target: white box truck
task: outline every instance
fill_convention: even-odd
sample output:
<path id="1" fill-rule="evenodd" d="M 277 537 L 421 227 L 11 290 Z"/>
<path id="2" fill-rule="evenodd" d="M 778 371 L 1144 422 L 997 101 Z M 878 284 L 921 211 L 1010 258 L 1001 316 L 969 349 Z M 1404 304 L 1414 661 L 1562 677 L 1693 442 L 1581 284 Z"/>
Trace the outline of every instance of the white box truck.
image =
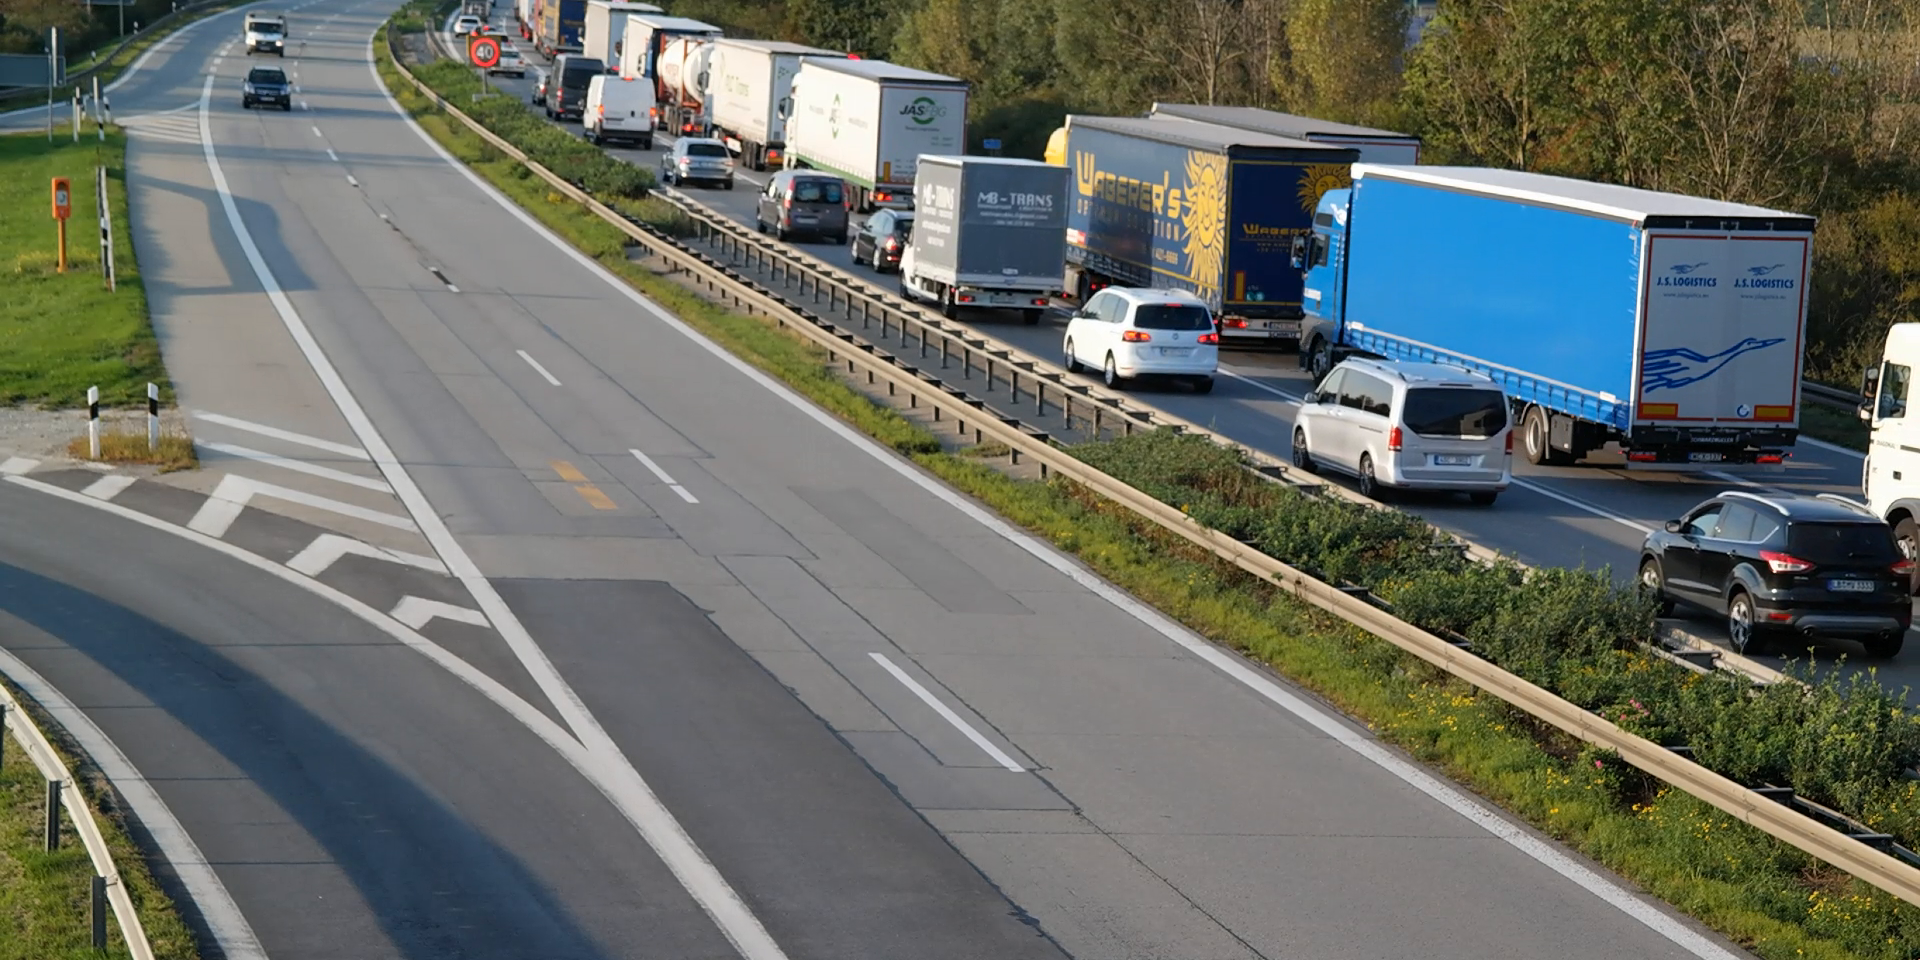
<path id="1" fill-rule="evenodd" d="M 622 0 L 588 0 L 582 32 L 582 55 L 600 60 L 611 67 L 620 63 L 627 19 L 636 15 L 658 15 L 663 9 L 652 4 Z"/>
<path id="2" fill-rule="evenodd" d="M 969 84 L 961 79 L 874 60 L 832 59 L 804 56 L 780 115 L 786 124 L 786 167 L 817 169 L 842 176 L 852 188 L 854 210 L 864 213 L 881 206 L 908 207 L 919 155 L 959 155 L 965 152 Z"/>
<path id="3" fill-rule="evenodd" d="M 715 128 L 715 135 L 723 139 L 744 165 L 758 171 L 782 165 L 786 140 L 786 124 L 779 114 L 780 103 L 788 97 L 802 57 L 843 58 L 844 54 L 798 44 L 776 41 L 721 39 L 714 42 L 708 67 L 709 79 L 706 94 L 707 114 Z"/>
<path id="4" fill-rule="evenodd" d="M 963 308 L 1020 310 L 1027 325 L 1038 325 L 1053 295 L 1062 289 L 1065 274 L 1068 168 L 1030 160 L 998 157 L 920 155 L 914 187 L 915 221 L 911 239 L 900 263 L 902 296 L 935 304 L 951 319 Z"/>

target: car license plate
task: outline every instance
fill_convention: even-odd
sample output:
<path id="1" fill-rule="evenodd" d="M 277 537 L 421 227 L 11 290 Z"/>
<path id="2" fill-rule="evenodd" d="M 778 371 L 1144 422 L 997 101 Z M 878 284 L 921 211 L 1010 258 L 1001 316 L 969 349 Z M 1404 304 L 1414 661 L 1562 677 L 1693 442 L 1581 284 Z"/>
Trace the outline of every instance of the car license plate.
<path id="1" fill-rule="evenodd" d="M 1434 455 L 1433 460 L 1434 464 L 1440 466 L 1470 466 L 1473 462 L 1473 457 L 1465 455 Z"/>
<path id="2" fill-rule="evenodd" d="M 1829 580 L 1829 590 L 1837 592 L 1869 593 L 1874 591 L 1876 586 L 1875 582 L 1866 580 Z"/>
<path id="3" fill-rule="evenodd" d="M 804 223 L 815 222 L 817 219 L 816 215 L 811 214 L 797 213 L 792 216 L 793 220 L 798 223 Z"/>
<path id="4" fill-rule="evenodd" d="M 1191 348 L 1183 347 L 1159 347 L 1159 354 L 1164 357 L 1186 357 L 1190 352 Z"/>
<path id="5" fill-rule="evenodd" d="M 1691 462 L 1705 463 L 1712 462 L 1722 462 L 1725 458 L 1724 453 L 1714 452 L 1704 453 L 1697 452 L 1688 454 Z"/>

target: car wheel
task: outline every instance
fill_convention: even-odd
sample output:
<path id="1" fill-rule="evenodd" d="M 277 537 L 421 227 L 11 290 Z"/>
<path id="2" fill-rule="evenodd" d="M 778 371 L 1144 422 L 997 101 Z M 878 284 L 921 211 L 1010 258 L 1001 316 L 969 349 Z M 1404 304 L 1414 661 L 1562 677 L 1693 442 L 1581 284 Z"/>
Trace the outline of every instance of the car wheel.
<path id="1" fill-rule="evenodd" d="M 281 105 L 284 112 L 291 112 L 292 106 L 290 102 Z"/>
<path id="2" fill-rule="evenodd" d="M 1920 523 L 1909 517 L 1900 520 L 1894 527 L 1895 540 L 1902 554 L 1909 559 L 1920 559 Z M 1912 580 L 1912 592 L 1920 595 L 1920 569 L 1917 569 Z"/>
<path id="3" fill-rule="evenodd" d="M 550 106 L 545 108 L 545 115 L 547 119 L 552 120 L 556 119 L 556 113 Z"/>
<path id="4" fill-rule="evenodd" d="M 1468 496 L 1470 503 L 1477 506 L 1492 506 L 1498 499 L 1498 491 L 1472 491 Z"/>
<path id="5" fill-rule="evenodd" d="M 1124 381 L 1117 372 L 1117 365 L 1113 354 L 1108 353 L 1105 358 L 1103 368 L 1103 382 L 1110 388 L 1118 390 L 1124 388 Z"/>
<path id="6" fill-rule="evenodd" d="M 842 231 L 833 236 L 833 240 L 836 245 L 845 246 L 848 242 L 849 235 L 846 231 Z"/>
<path id="7" fill-rule="evenodd" d="M 1866 652 L 1869 658 L 1879 660 L 1893 659 L 1901 651 L 1905 635 L 1896 633 L 1868 640 L 1864 644 Z"/>
<path id="8" fill-rule="evenodd" d="M 762 220 L 756 218 L 755 225 L 756 232 L 764 236 L 768 231 L 767 224 Z"/>
<path id="9" fill-rule="evenodd" d="M 1084 368 L 1075 356 L 1073 340 L 1069 337 L 1063 347 L 1063 366 L 1069 373 L 1078 373 Z"/>
<path id="10" fill-rule="evenodd" d="M 653 148 L 653 141 L 651 136 L 640 141 L 641 149 L 651 151 Z"/>
<path id="11" fill-rule="evenodd" d="M 1358 464 L 1359 470 L 1358 483 L 1360 495 L 1369 499 L 1383 500 L 1383 489 L 1377 481 L 1373 459 L 1369 453 L 1363 453 Z"/>
<path id="12" fill-rule="evenodd" d="M 1759 632 L 1755 622 L 1754 607 L 1751 598 L 1743 591 L 1736 591 L 1729 600 L 1727 614 L 1727 629 L 1729 644 L 1736 653 L 1750 656 L 1758 654 L 1761 648 Z"/>
<path id="13" fill-rule="evenodd" d="M 1296 428 L 1293 434 L 1291 453 L 1291 462 L 1297 468 L 1308 473 L 1318 473 L 1318 467 L 1312 457 L 1304 430 Z"/>
<path id="14" fill-rule="evenodd" d="M 1655 600 L 1655 616 L 1662 617 L 1671 616 L 1676 606 L 1665 591 L 1663 571 L 1657 559 L 1649 557 L 1642 562 L 1639 573 L 1639 586 Z"/>
<path id="15" fill-rule="evenodd" d="M 855 265 L 864 265 L 865 262 L 859 253 L 857 243 L 853 248 L 850 254 L 851 262 Z"/>
<path id="16" fill-rule="evenodd" d="M 734 189 L 735 183 L 733 179 L 729 179 L 725 181 L 724 180 L 723 189 L 730 191 Z"/>

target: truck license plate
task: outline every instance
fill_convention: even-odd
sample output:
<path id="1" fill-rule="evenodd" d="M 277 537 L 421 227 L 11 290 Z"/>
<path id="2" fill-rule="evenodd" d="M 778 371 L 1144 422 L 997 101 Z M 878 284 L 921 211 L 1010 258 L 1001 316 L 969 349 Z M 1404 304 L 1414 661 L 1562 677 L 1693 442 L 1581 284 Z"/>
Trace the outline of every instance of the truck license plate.
<path id="1" fill-rule="evenodd" d="M 1829 589 L 1836 592 L 1868 593 L 1874 591 L 1876 585 L 1873 581 L 1855 580 L 1829 580 Z"/>
<path id="2" fill-rule="evenodd" d="M 1016 305 L 1018 302 L 1017 298 L 1010 294 L 991 294 L 988 303 L 995 306 L 1005 306 Z"/>
<path id="3" fill-rule="evenodd" d="M 1300 330 L 1300 326 L 1297 322 L 1287 321 L 1272 321 L 1267 324 L 1267 334 L 1271 337 L 1298 337 Z"/>
<path id="4" fill-rule="evenodd" d="M 1689 453 L 1689 461 L 1698 463 L 1721 462 L 1726 458 L 1723 453 L 1716 452 L 1700 453 L 1702 452 Z"/>
<path id="5" fill-rule="evenodd" d="M 1434 455 L 1433 460 L 1437 466 L 1470 466 L 1473 460 L 1472 456 L 1458 455 Z"/>

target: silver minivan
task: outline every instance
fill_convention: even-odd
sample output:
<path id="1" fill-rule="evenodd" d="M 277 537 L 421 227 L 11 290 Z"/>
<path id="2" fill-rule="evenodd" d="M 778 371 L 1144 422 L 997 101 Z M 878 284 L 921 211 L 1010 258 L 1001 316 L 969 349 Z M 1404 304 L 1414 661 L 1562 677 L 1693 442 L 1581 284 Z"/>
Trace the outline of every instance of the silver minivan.
<path id="1" fill-rule="evenodd" d="M 757 200 L 756 227 L 762 233 L 772 232 L 781 240 L 800 234 L 828 240 L 841 245 L 846 245 L 849 228 L 848 190 L 844 181 L 834 175 L 806 169 L 788 169 L 773 175 Z"/>
<path id="2" fill-rule="evenodd" d="M 1490 506 L 1511 482 L 1512 442 L 1511 405 L 1502 387 L 1481 373 L 1450 365 L 1353 358 L 1338 363 L 1303 401 L 1293 423 L 1292 460 L 1296 467 L 1313 472 L 1323 465 L 1357 477 L 1361 494 L 1375 499 L 1394 489 L 1466 492 L 1473 503 Z"/>

